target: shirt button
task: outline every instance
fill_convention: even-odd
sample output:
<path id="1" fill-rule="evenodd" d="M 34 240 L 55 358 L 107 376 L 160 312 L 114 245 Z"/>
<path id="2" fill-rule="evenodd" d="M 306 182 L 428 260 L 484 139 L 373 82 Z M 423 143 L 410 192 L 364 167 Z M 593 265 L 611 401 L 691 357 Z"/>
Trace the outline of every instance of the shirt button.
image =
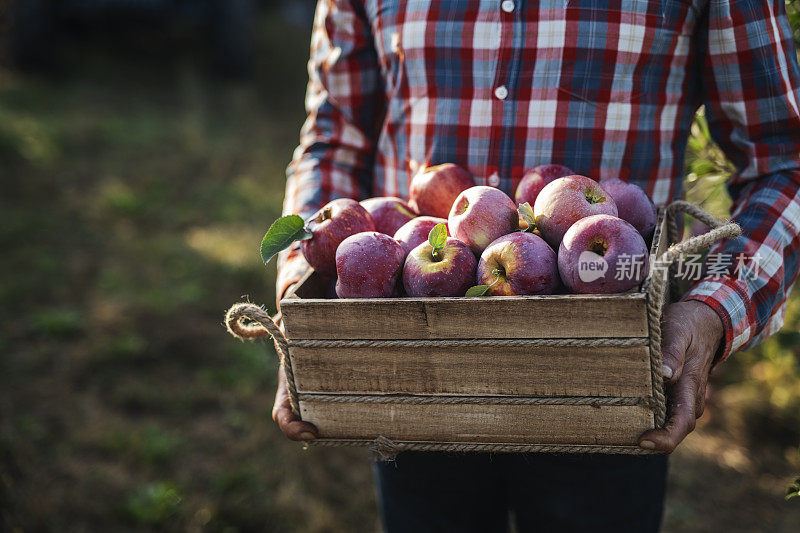
<path id="1" fill-rule="evenodd" d="M 501 5 L 501 7 L 503 11 L 508 13 L 512 12 L 515 8 L 515 3 L 511 0 L 504 0 Z"/>
<path id="2" fill-rule="evenodd" d="M 497 187 L 500 183 L 500 179 L 498 174 L 499 173 L 495 172 L 489 176 L 488 180 L 488 184 L 493 187 Z"/>
<path id="3" fill-rule="evenodd" d="M 505 100 L 508 96 L 509 92 L 505 85 L 501 85 L 494 90 L 494 94 L 497 98 L 501 100 Z"/>

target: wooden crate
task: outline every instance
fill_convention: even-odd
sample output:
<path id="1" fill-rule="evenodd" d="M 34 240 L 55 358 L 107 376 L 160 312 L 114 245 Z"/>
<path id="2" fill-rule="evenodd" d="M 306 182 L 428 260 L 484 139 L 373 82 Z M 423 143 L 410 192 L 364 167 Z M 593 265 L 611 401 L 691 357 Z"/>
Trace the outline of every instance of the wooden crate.
<path id="1" fill-rule="evenodd" d="M 278 351 L 289 351 L 284 365 L 292 381 L 293 402 L 302 419 L 315 424 L 321 434 L 315 445 L 368 445 L 390 455 L 402 450 L 525 451 L 648 453 L 636 445 L 641 432 L 664 424 L 665 404 L 660 366 L 660 312 L 669 268 L 652 258 L 663 258 L 674 232 L 666 210 L 661 209 L 651 249 L 651 265 L 648 277 L 638 290 L 614 295 L 560 295 L 468 298 L 318 299 L 303 297 L 315 274 L 309 273 L 296 290 L 280 302 L 285 338 Z"/>

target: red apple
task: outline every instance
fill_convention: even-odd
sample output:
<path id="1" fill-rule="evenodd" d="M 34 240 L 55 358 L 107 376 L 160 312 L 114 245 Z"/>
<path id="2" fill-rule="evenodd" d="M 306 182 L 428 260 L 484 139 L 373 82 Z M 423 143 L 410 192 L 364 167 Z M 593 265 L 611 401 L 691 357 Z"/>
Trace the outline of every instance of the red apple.
<path id="1" fill-rule="evenodd" d="M 336 253 L 336 272 L 338 277 L 336 285 L 336 294 L 341 298 L 382 298 L 397 296 L 397 282 L 402 272 L 405 256 L 403 249 L 393 238 L 381 233 L 370 231 L 349 236 L 340 244 Z"/>
<path id="2" fill-rule="evenodd" d="M 491 285 L 486 293 L 490 295 L 518 295 L 551 294 L 560 286 L 556 253 L 542 238 L 532 233 L 515 232 L 496 239 L 484 251 L 481 255 L 477 271 L 477 280 L 479 284 Z"/>
<path id="3" fill-rule="evenodd" d="M 403 285 L 408 295 L 414 297 L 432 297 L 463 296 L 467 289 L 474 283 L 476 264 L 476 258 L 468 246 L 459 240 L 452 238 L 447 238 L 443 247 L 435 251 L 429 242 L 423 242 L 413 249 L 406 259 L 403 271 Z"/>
<path id="4" fill-rule="evenodd" d="M 319 273 L 325 276 L 333 276 L 336 272 L 335 256 L 339 244 L 348 237 L 356 233 L 375 230 L 374 222 L 368 212 L 355 200 L 343 198 L 331 201 L 316 213 L 306 226 L 312 233 L 312 239 L 301 241 L 301 250 L 308 263 Z"/>
<path id="5" fill-rule="evenodd" d="M 638 231 L 629 223 L 614 216 L 600 214 L 581 219 L 574 223 L 565 234 L 559 248 L 558 257 L 558 265 L 561 278 L 568 289 L 577 293 L 614 293 L 627 291 L 639 285 L 647 275 L 649 264 L 648 250 L 644 240 Z"/>
<path id="6" fill-rule="evenodd" d="M 452 236 L 468 245 L 475 254 L 479 254 L 494 240 L 517 229 L 519 222 L 519 216 L 515 204 L 505 193 L 498 189 L 486 186 L 476 186 L 468 189 L 460 194 L 453 205 L 448 218 L 448 227 Z"/>
<path id="7" fill-rule="evenodd" d="M 447 219 L 425 216 L 421 216 L 411 220 L 403 225 L 394 235 L 394 239 L 397 240 L 408 254 L 420 244 L 427 241 L 429 234 L 433 227 L 440 223 L 447 223 Z"/>
<path id="8" fill-rule="evenodd" d="M 647 241 L 652 237 L 657 221 L 657 211 L 653 202 L 643 189 L 635 184 L 625 182 L 617 177 L 599 181 L 601 187 L 612 197 L 616 205 L 619 217 L 633 225 Z"/>
<path id="9" fill-rule="evenodd" d="M 410 196 L 409 205 L 419 214 L 446 219 L 453 203 L 460 193 L 474 185 L 474 178 L 468 171 L 452 163 L 447 163 L 431 167 L 423 167 L 413 178 L 410 185 Z"/>
<path id="10" fill-rule="evenodd" d="M 562 165 L 555 164 L 539 165 L 525 174 L 519 184 L 515 194 L 515 198 L 517 205 L 527 202 L 533 206 L 540 191 L 549 183 L 556 179 L 575 174 L 572 170 Z"/>
<path id="11" fill-rule="evenodd" d="M 376 231 L 392 236 L 402 226 L 407 222 L 416 217 L 407 203 L 396 197 L 377 197 L 364 200 L 360 202 L 362 205 L 372 217 L 374 222 Z"/>
<path id="12" fill-rule="evenodd" d="M 617 216 L 617 209 L 611 196 L 595 181 L 587 177 L 578 175 L 559 178 L 546 185 L 539 194 L 533 207 L 535 224 L 544 238 L 553 248 L 557 249 L 564 235 L 571 225 L 581 218 L 597 214 L 606 214 Z"/>

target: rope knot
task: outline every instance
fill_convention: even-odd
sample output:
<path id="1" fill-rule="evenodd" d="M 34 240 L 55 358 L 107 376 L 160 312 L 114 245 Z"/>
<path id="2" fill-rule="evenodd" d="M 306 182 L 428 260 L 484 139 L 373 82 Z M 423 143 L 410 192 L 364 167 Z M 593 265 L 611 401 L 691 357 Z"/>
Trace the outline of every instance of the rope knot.
<path id="1" fill-rule="evenodd" d="M 402 450 L 401 446 L 396 443 L 392 440 L 380 434 L 369 447 L 372 452 L 375 453 L 380 461 L 394 461 L 396 457 Z"/>

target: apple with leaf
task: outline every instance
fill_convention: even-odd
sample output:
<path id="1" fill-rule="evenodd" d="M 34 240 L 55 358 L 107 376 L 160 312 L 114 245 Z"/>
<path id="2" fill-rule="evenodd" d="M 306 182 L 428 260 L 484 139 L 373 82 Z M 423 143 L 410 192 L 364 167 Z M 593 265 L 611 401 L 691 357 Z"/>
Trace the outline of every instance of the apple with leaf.
<path id="1" fill-rule="evenodd" d="M 403 269 L 403 284 L 408 295 L 414 297 L 435 297 L 462 296 L 474 281 L 476 265 L 476 259 L 470 248 L 463 242 L 447 236 L 447 226 L 443 223 L 439 223 L 430 231 L 427 242 L 420 244 L 409 253 Z"/>
<path id="2" fill-rule="evenodd" d="M 301 241 L 301 250 L 307 262 L 321 275 L 332 276 L 336 274 L 336 265 L 335 260 L 337 249 L 342 241 L 354 234 L 367 231 L 375 231 L 375 225 L 371 216 L 364 207 L 352 199 L 343 198 L 331 201 L 305 222 L 299 215 L 288 215 L 280 218 L 270 226 L 261 243 L 261 256 L 266 265 L 275 255 L 297 241 Z"/>
<path id="3" fill-rule="evenodd" d="M 502 236 L 493 241 L 482 253 L 477 268 L 477 281 L 481 284 L 469 289 L 467 296 L 498 295 L 522 295 L 553 294 L 561 285 L 558 270 L 557 254 L 541 237 L 533 233 L 535 229 L 532 210 L 528 203 L 523 203 L 519 209 L 520 217 L 529 224 L 525 231 L 519 231 Z"/>
<path id="4" fill-rule="evenodd" d="M 448 220 L 440 218 L 427 216 L 419 216 L 406 223 L 395 232 L 394 237 L 403 247 L 407 254 L 409 253 L 420 244 L 428 240 L 430 231 L 438 224 L 442 223 L 446 225 Z"/>

